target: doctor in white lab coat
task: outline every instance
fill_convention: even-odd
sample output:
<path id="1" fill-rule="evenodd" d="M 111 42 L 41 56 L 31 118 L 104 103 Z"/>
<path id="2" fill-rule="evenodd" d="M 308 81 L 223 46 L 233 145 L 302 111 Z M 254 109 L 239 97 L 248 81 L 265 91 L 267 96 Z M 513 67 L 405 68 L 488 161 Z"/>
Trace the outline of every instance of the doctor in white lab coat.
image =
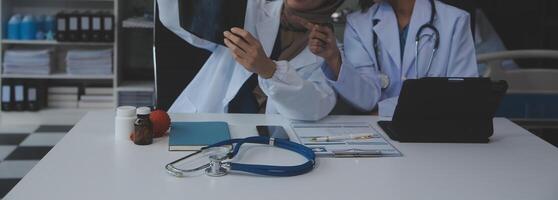
<path id="1" fill-rule="evenodd" d="M 280 28 L 283 8 L 284 3 L 292 1 L 293 6 L 308 6 L 312 4 L 328 2 L 331 0 L 288 0 L 282 1 L 248 0 L 245 27 L 241 29 L 234 29 L 225 33 L 227 47 L 215 44 L 197 37 L 184 30 L 180 25 L 177 0 L 158 0 L 159 14 L 162 24 L 186 41 L 195 46 L 212 52 L 210 57 L 192 81 L 174 102 L 169 111 L 173 113 L 230 113 L 229 104 L 237 94 L 243 85 L 254 73 L 258 74 L 257 83 L 267 98 L 265 113 L 278 113 L 290 119 L 303 120 L 317 120 L 327 116 L 336 103 L 336 95 L 320 68 L 323 64 L 323 59 L 311 53 L 307 45 L 308 35 L 306 33 L 306 41 L 300 50 L 286 59 L 274 60 L 269 59 L 274 49 Z"/>
<path id="2" fill-rule="evenodd" d="M 434 16 L 433 25 L 439 30 L 440 36 L 439 40 L 440 44 L 438 51 L 434 56 L 431 67 L 428 66 L 434 44 L 434 40 L 424 37 L 420 43 L 418 67 L 415 63 L 415 37 L 420 27 L 430 21 L 432 10 L 430 0 L 385 0 L 381 1 L 361 0 L 361 4 L 365 6 L 362 11 L 358 11 L 348 16 L 344 39 L 344 48 L 342 53 L 338 49 L 333 34 L 326 28 L 311 24 L 312 29 L 310 45 L 312 52 L 326 59 L 326 64 L 322 68 L 329 79 L 330 83 L 342 98 L 361 111 L 371 111 L 378 106 L 380 116 L 391 117 L 395 109 L 400 91 L 404 80 L 426 77 L 478 77 L 478 72 L 474 44 L 471 31 L 469 13 L 435 0 L 433 1 L 437 12 Z M 433 31 L 425 30 L 421 35 L 432 35 Z M 372 44 L 377 41 L 377 48 Z M 384 74 L 387 78 L 381 78 Z"/>

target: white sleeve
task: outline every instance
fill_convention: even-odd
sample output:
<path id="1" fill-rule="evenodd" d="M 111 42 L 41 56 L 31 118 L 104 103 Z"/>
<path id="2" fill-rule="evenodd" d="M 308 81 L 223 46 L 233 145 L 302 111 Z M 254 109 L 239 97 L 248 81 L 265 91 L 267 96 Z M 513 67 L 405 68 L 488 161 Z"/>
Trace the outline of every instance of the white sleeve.
<path id="1" fill-rule="evenodd" d="M 268 103 L 272 102 L 275 107 L 280 114 L 290 119 L 316 121 L 328 115 L 336 104 L 336 96 L 334 91 L 328 84 L 318 65 L 312 65 L 298 70 L 304 70 L 298 72 L 290 66 L 289 62 L 285 61 L 277 61 L 277 70 L 271 79 L 259 79 L 260 86 L 264 92 L 268 97 Z M 298 73 L 305 74 L 309 75 L 303 79 Z"/>
<path id="2" fill-rule="evenodd" d="M 470 25 L 470 17 L 468 14 L 464 14 L 464 15 L 458 18 L 451 40 L 451 44 L 449 66 L 450 66 L 447 72 L 447 77 L 478 77 L 479 75 L 478 67 L 475 48 L 471 30 Z"/>
<path id="3" fill-rule="evenodd" d="M 330 83 L 340 96 L 355 107 L 362 111 L 370 111 L 375 107 L 379 100 L 381 95 L 381 87 L 379 82 L 375 65 L 369 58 L 369 56 L 364 48 L 362 43 L 349 20 L 345 31 L 344 48 L 342 55 L 342 64 L 339 75 L 336 79 L 332 79 L 331 75 L 329 75 L 328 79 Z M 326 70 L 330 67 L 326 65 L 322 69 L 325 74 L 332 74 Z"/>
<path id="4" fill-rule="evenodd" d="M 200 48 L 205 49 L 212 52 L 218 47 L 218 45 L 209 41 L 200 38 L 188 32 L 181 27 L 179 17 L 178 0 L 157 0 L 159 10 L 158 11 L 159 17 L 161 22 L 164 26 L 189 43 L 194 46 Z"/>

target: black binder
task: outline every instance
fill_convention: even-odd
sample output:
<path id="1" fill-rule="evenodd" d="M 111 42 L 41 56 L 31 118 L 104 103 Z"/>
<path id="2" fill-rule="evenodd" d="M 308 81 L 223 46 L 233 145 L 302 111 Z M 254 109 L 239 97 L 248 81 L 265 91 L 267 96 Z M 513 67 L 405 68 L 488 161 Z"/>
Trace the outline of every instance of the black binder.
<path id="1" fill-rule="evenodd" d="M 91 16 L 91 41 L 97 42 L 101 42 L 102 40 L 102 33 L 103 35 L 102 26 L 102 13 L 98 12 L 92 15 Z"/>
<path id="2" fill-rule="evenodd" d="M 113 15 L 109 13 L 106 13 L 102 15 L 102 41 L 105 42 L 113 42 L 114 40 L 114 15 Z"/>
<path id="3" fill-rule="evenodd" d="M 426 78 L 415 80 L 408 80 L 404 82 L 392 121 L 377 122 L 391 139 L 401 142 L 451 143 L 487 143 L 493 132 L 493 120 L 501 99 L 506 92 L 508 87 L 505 81 L 494 82 L 486 78 Z"/>
<path id="4" fill-rule="evenodd" d="M 1 107 L 2 111 L 11 111 L 12 109 L 12 99 L 13 94 L 11 85 L 7 82 L 9 81 L 3 81 L 3 83 L 1 87 Z"/>
<path id="5" fill-rule="evenodd" d="M 91 19 L 92 15 L 88 12 L 84 13 L 82 13 L 80 17 L 79 15 L 80 25 L 80 40 L 86 42 L 87 42 L 91 41 L 91 37 L 92 33 L 91 28 Z"/>
<path id="6" fill-rule="evenodd" d="M 67 15 L 67 31 L 68 41 L 72 41 L 75 42 L 80 41 L 80 16 L 78 12 L 76 11 L 73 12 Z"/>
<path id="7" fill-rule="evenodd" d="M 25 87 L 26 92 L 25 101 L 27 102 L 26 107 L 27 110 L 32 111 L 36 111 L 40 110 L 43 106 L 44 100 L 46 95 L 45 92 L 45 84 L 42 84 L 38 81 L 30 81 L 26 83 L 26 89 Z"/>
<path id="8" fill-rule="evenodd" d="M 18 111 L 24 111 L 26 106 L 25 97 L 25 89 L 24 84 L 20 82 L 13 85 L 13 102 L 14 102 L 13 106 L 13 110 Z"/>
<path id="9" fill-rule="evenodd" d="M 224 39 L 223 32 L 234 27 L 244 28 L 245 15 L 246 15 L 247 0 L 179 0 L 179 12 L 181 25 L 184 29 L 197 36 L 206 40 L 219 44 L 224 45 Z"/>
<path id="10" fill-rule="evenodd" d="M 56 16 L 57 25 L 56 34 L 56 40 L 59 41 L 66 41 L 68 40 L 67 29 L 68 31 L 67 14 L 63 12 L 59 12 Z"/>

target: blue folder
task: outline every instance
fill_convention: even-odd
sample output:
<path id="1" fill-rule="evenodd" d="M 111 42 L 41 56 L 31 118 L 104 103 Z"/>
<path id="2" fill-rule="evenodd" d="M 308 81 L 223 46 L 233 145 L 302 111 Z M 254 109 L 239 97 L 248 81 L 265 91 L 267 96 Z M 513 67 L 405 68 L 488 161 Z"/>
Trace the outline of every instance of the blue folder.
<path id="1" fill-rule="evenodd" d="M 226 122 L 173 122 L 171 125 L 171 130 L 169 134 L 169 151 L 195 151 L 201 149 L 201 148 L 221 141 L 228 140 L 231 138 L 228 125 Z"/>

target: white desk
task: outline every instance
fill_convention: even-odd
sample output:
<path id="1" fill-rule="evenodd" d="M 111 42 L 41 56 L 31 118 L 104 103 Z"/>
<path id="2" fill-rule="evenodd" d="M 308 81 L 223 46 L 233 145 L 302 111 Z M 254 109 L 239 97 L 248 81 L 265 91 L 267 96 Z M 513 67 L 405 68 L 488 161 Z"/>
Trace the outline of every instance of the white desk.
<path id="1" fill-rule="evenodd" d="M 393 143 L 405 156 L 394 158 L 370 158 L 348 159 L 320 158 L 318 167 L 309 174 L 287 178 L 275 178 L 232 174 L 217 178 L 202 176 L 187 178 L 176 178 L 167 174 L 163 167 L 167 163 L 186 154 L 167 151 L 167 139 L 159 139 L 151 146 L 136 146 L 129 142 L 115 142 L 113 134 L 113 112 L 90 112 L 44 158 L 6 197 L 6 199 L 69 199 L 144 199 L 148 200 L 163 199 L 247 199 L 276 200 L 313 199 L 317 200 L 336 199 L 364 200 L 379 199 L 471 200 L 486 199 L 503 199 L 508 200 L 543 199 L 558 200 L 558 150 L 554 147 L 505 119 L 495 119 L 495 133 L 490 144 L 407 144 Z M 256 135 L 255 124 L 286 125 L 287 121 L 278 116 L 248 115 L 182 115 L 172 117 L 176 121 L 189 120 L 193 121 L 224 120 L 230 123 L 233 137 Z M 242 160 L 249 162 L 256 160 L 266 162 L 295 162 L 301 159 L 283 150 L 255 147 L 244 155 Z M 362 116 L 350 118 L 356 121 L 369 121 L 375 125 L 376 117 Z"/>

